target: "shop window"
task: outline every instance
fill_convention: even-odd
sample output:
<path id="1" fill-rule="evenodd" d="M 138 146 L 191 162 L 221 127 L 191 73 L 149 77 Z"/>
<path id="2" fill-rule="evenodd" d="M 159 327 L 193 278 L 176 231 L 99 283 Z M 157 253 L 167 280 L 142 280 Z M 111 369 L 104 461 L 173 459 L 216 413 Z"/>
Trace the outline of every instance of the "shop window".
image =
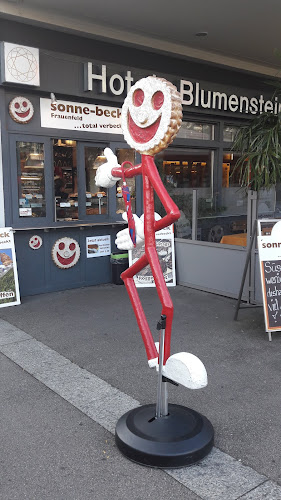
<path id="1" fill-rule="evenodd" d="M 176 138 L 194 139 L 203 140 L 214 140 L 214 124 L 199 123 L 197 122 L 183 121 Z"/>
<path id="2" fill-rule="evenodd" d="M 239 154 L 225 151 L 223 155 L 222 176 L 221 204 L 222 212 L 222 217 L 218 220 L 218 224 L 222 227 L 223 233 L 220 243 L 246 246 L 247 242 L 246 238 L 247 224 L 247 195 L 245 189 L 240 188 L 239 179 L 239 172 L 234 170 L 234 166 L 239 158 Z"/>
<path id="3" fill-rule="evenodd" d="M 134 165 L 136 164 L 136 154 L 135 150 L 126 148 L 116 149 L 116 155 L 120 166 L 123 162 L 128 161 Z M 122 179 L 116 183 L 116 197 L 117 201 L 116 206 L 116 214 L 122 214 L 126 210 L 125 205 L 122 194 Z M 135 213 L 136 211 L 136 194 L 135 181 L 135 177 L 131 178 L 127 178 L 126 182 L 130 192 L 131 198 L 132 212 Z M 124 168 L 130 167 L 129 165 L 125 165 Z"/>
<path id="4" fill-rule="evenodd" d="M 223 141 L 228 142 L 233 142 L 237 131 L 238 131 L 239 127 L 237 127 L 230 125 L 225 125 L 223 128 Z"/>
<path id="5" fill-rule="evenodd" d="M 19 210 L 19 217 L 46 217 L 45 189 L 45 179 L 44 170 L 45 166 L 44 159 L 44 144 L 33 142 L 16 142 L 17 158 L 18 188 Z"/>
<path id="6" fill-rule="evenodd" d="M 197 239 L 208 239 L 208 232 L 205 227 L 204 219 L 213 215 L 216 209 L 213 194 L 213 151 L 209 150 L 202 150 L 190 149 L 185 151 L 175 150 L 167 150 L 156 156 L 156 162 L 161 177 L 166 189 L 179 208 L 181 213 L 181 218 L 175 224 L 175 236 L 181 238 L 191 239 L 193 196 L 193 191 L 196 190 L 198 197 L 198 230 Z M 157 197 L 155 199 L 155 209 L 161 216 L 165 215 L 165 211 Z"/>
<path id="7" fill-rule="evenodd" d="M 225 151 L 223 155 L 221 204 L 223 212 L 223 215 L 220 220 L 220 224 L 223 228 L 223 235 L 220 242 L 226 244 L 242 246 L 247 246 L 247 220 L 248 198 L 245 188 L 240 188 L 239 177 L 239 170 L 235 171 L 234 166 L 239 158 L 239 154 Z M 263 218 L 280 217 L 276 196 L 280 187 L 278 184 L 275 188 L 259 190 L 258 201 L 258 217 Z"/>
<path id="8" fill-rule="evenodd" d="M 55 211 L 56 220 L 78 220 L 78 197 L 77 174 L 76 143 L 75 141 L 69 140 L 53 139 L 54 174 Z"/>
<path id="9" fill-rule="evenodd" d="M 88 146 L 84 148 L 84 152 L 86 185 L 86 215 L 96 215 L 107 214 L 108 208 L 107 197 L 108 199 L 108 190 L 104 188 L 96 186 L 95 181 L 96 172 L 98 167 L 108 161 L 104 155 L 104 150 L 101 148 Z"/>

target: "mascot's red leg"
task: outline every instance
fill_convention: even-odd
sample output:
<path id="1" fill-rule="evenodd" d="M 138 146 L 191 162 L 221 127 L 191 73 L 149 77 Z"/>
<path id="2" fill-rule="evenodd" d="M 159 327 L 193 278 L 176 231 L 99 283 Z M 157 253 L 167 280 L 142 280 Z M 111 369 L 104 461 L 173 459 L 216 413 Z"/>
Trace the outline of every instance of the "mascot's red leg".
<path id="1" fill-rule="evenodd" d="M 125 271 L 121 275 L 125 285 L 134 310 L 137 321 L 143 340 L 147 354 L 148 360 L 154 359 L 158 357 L 158 353 L 156 349 L 152 335 L 145 315 L 134 281 L 133 276 L 140 272 L 140 270 L 148 265 L 148 260 L 145 253 L 141 258 Z"/>
<path id="2" fill-rule="evenodd" d="M 155 283 L 158 295 L 162 305 L 162 314 L 166 315 L 165 343 L 164 348 L 164 358 L 163 362 L 164 366 L 167 360 L 170 356 L 170 350 L 171 334 L 174 308 L 173 307 L 173 303 L 168 290 L 161 268 L 156 248 L 150 247 L 146 249 L 148 260 L 151 268 Z"/>

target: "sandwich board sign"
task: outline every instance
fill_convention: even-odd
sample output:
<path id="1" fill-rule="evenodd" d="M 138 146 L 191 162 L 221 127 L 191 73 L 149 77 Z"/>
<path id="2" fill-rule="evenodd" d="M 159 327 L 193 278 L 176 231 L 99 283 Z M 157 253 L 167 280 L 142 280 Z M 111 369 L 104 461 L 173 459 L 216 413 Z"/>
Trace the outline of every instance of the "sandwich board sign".
<path id="1" fill-rule="evenodd" d="M 258 245 L 263 302 L 265 323 L 266 330 L 271 342 L 271 332 L 277 331 L 281 331 L 281 220 L 269 219 L 267 220 L 258 220 Z"/>
<path id="2" fill-rule="evenodd" d="M 15 250 L 13 232 L 12 228 L 0 228 L 0 307 L 6 307 L 20 304 L 20 298 L 18 278 Z"/>

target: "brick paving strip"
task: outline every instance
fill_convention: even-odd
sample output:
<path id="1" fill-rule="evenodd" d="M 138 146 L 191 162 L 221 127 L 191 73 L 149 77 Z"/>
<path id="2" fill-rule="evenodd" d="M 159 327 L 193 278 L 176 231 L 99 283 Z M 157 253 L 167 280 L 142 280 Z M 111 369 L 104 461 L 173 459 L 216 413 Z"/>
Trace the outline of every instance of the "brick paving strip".
<path id="1" fill-rule="evenodd" d="M 0 319 L 0 352 L 57 394 L 114 435 L 117 420 L 127 411 L 141 405 L 138 401 L 132 398 L 86 370 L 81 368 L 69 360 L 9 323 Z M 165 469 L 166 473 L 190 490 L 203 500 L 281 500 L 281 487 L 253 469 L 242 464 L 236 459 L 214 447 L 210 454 L 202 461 L 190 467 L 178 469 Z"/>

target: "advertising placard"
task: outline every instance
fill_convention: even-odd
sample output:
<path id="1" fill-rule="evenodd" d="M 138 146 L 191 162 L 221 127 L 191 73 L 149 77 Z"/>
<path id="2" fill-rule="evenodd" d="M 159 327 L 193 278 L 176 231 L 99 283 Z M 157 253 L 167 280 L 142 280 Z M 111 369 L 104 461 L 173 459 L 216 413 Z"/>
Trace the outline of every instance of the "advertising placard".
<path id="1" fill-rule="evenodd" d="M 104 235 L 100 236 L 88 237 L 86 239 L 86 246 L 87 258 L 98 257 L 107 256 L 111 254 L 111 240 L 110 235 Z"/>
<path id="2" fill-rule="evenodd" d="M 258 220 L 258 246 L 263 300 L 265 324 L 266 330 L 268 332 L 281 330 L 281 221 L 270 219 L 268 228 L 265 220 Z M 269 334 L 269 338 L 271 341 L 271 337 Z"/>
<path id="3" fill-rule="evenodd" d="M 176 286 L 175 262 L 174 239 L 174 230 L 173 225 L 168 226 L 168 227 L 156 232 L 156 247 L 161 267 L 167 286 Z M 154 279 L 149 264 L 141 272 L 134 276 L 134 280 L 137 287 L 155 287 Z M 139 259 L 144 253 L 144 245 L 141 246 L 129 251 L 129 265 L 131 265 Z"/>
<path id="4" fill-rule="evenodd" d="M 13 233 L 12 228 L 0 228 L 0 307 L 5 307 L 20 304 L 20 299 L 18 279 L 16 258 Z"/>
<path id="5" fill-rule="evenodd" d="M 40 105 L 41 125 L 42 127 L 63 129 L 72 130 L 79 130 L 89 132 L 94 132 L 116 134 L 122 134 L 121 125 L 121 109 L 108 106 L 103 106 L 94 104 L 90 104 L 68 101 L 64 101 L 60 100 L 55 103 L 51 103 L 51 99 L 40 98 Z"/>

